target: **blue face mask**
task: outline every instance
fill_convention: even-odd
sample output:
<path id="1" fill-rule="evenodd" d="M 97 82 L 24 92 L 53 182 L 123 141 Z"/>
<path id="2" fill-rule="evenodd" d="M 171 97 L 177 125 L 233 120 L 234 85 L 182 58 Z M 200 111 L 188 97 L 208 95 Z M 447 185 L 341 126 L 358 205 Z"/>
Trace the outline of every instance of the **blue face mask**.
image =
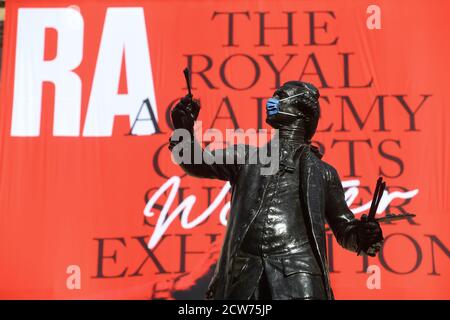
<path id="1" fill-rule="evenodd" d="M 305 94 L 305 92 L 302 93 L 296 94 L 292 96 L 285 98 L 281 99 L 273 98 L 268 99 L 268 100 L 266 104 L 266 112 L 268 117 L 273 115 L 280 114 L 289 116 L 297 118 L 301 116 L 290 113 L 280 111 L 279 104 L 280 106 L 280 102 Z"/>

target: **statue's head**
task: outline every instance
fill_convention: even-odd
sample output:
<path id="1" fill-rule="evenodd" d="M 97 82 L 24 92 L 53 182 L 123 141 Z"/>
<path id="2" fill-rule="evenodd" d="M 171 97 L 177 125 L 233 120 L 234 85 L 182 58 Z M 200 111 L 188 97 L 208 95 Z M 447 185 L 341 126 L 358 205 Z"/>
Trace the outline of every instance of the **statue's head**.
<path id="1" fill-rule="evenodd" d="M 318 99 L 320 95 L 318 89 L 313 85 L 309 83 L 297 81 L 290 81 L 285 83 L 275 91 L 272 98 L 266 103 L 267 113 L 266 123 L 276 129 L 289 128 L 294 129 L 298 127 L 304 128 L 305 134 L 305 141 L 310 141 L 316 131 L 320 115 L 320 107 Z"/>

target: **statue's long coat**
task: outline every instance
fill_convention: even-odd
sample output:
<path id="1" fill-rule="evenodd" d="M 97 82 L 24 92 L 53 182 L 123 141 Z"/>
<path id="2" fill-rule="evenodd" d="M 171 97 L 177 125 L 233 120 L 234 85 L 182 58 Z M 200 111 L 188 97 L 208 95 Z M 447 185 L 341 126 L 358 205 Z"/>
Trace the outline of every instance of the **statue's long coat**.
<path id="1" fill-rule="evenodd" d="M 322 272 L 323 282 L 329 299 L 333 299 L 333 294 L 329 282 L 329 274 L 326 250 L 325 222 L 329 224 L 339 244 L 348 250 L 357 251 L 357 236 L 355 231 L 357 222 L 345 201 L 343 188 L 337 172 L 335 168 L 318 158 L 309 145 L 300 155 L 300 199 L 307 213 L 307 225 L 312 246 Z M 203 164 L 180 164 L 186 173 L 192 176 L 230 181 L 232 188 L 231 208 L 228 221 L 226 234 L 219 259 L 207 293 L 207 299 L 227 299 L 231 283 L 233 259 L 250 225 L 258 211 L 264 192 L 261 181 L 261 165 L 253 164 Z M 220 150 L 225 159 L 227 150 Z"/>

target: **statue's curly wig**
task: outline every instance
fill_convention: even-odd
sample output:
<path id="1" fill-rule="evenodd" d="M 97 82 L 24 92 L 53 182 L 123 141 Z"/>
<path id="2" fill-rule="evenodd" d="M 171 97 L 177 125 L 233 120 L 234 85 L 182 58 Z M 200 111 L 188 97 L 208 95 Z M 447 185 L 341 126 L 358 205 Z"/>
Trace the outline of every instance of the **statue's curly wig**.
<path id="1" fill-rule="evenodd" d="M 295 97 L 291 103 L 295 104 L 298 108 L 300 112 L 304 115 L 305 125 L 305 139 L 309 144 L 316 131 L 321 113 L 319 101 L 320 94 L 318 89 L 313 85 L 309 83 L 305 82 L 297 81 L 288 81 L 282 85 L 300 87 L 301 90 L 305 92 L 305 94 L 301 96 Z"/>

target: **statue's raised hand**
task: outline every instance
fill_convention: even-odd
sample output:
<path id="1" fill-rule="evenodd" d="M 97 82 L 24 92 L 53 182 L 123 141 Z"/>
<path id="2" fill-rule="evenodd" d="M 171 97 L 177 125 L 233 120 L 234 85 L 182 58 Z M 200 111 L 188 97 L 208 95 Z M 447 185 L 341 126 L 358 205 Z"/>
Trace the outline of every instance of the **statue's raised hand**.
<path id="1" fill-rule="evenodd" d="M 200 104 L 198 100 L 192 99 L 191 95 L 188 94 L 180 100 L 171 112 L 171 117 L 174 129 L 178 129 L 182 128 L 187 130 L 192 133 L 193 129 L 194 123 L 198 117 L 200 109 Z"/>

